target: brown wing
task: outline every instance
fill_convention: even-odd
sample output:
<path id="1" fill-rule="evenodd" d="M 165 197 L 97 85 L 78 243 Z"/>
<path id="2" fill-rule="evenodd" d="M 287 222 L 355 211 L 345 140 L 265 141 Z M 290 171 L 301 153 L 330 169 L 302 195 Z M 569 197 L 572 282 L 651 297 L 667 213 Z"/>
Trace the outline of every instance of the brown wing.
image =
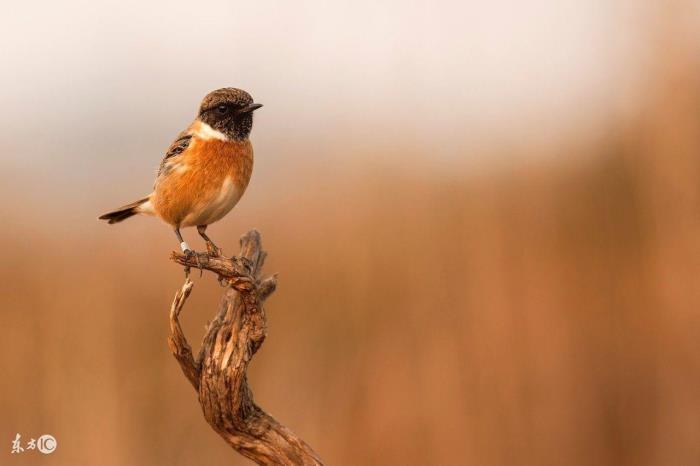
<path id="1" fill-rule="evenodd" d="M 158 172 L 158 177 L 168 171 L 168 163 L 172 157 L 174 157 L 180 154 L 186 150 L 191 142 L 192 136 L 189 132 L 182 132 L 178 137 L 170 146 L 161 162 Z"/>
<path id="2" fill-rule="evenodd" d="M 167 176 L 170 171 L 177 166 L 177 157 L 188 148 L 191 142 L 192 135 L 188 130 L 182 132 L 178 137 L 171 145 L 168 149 L 159 167 L 154 185 L 154 189 L 156 188 L 159 182 L 163 177 Z"/>

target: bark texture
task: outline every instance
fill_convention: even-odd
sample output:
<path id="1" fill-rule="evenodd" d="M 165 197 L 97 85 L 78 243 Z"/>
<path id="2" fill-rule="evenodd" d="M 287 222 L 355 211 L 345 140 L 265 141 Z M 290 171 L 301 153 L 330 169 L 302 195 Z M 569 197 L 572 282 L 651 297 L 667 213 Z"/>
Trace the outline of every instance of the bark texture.
<path id="1" fill-rule="evenodd" d="M 240 454 L 262 465 L 321 465 L 322 461 L 309 445 L 255 404 L 247 379 L 248 364 L 266 337 L 266 319 L 262 303 L 276 288 L 276 277 L 260 278 L 266 254 L 262 249 L 260 234 L 254 230 L 241 237 L 241 256 L 229 258 L 202 253 L 188 257 L 173 252 L 172 259 L 187 268 L 199 268 L 216 273 L 226 289 L 219 311 L 207 327 L 200 351 L 195 358 L 179 323 L 179 316 L 194 284 L 187 278 L 175 297 L 170 310 L 170 325 L 169 346 L 184 374 L 196 390 L 206 420 L 215 431 Z"/>

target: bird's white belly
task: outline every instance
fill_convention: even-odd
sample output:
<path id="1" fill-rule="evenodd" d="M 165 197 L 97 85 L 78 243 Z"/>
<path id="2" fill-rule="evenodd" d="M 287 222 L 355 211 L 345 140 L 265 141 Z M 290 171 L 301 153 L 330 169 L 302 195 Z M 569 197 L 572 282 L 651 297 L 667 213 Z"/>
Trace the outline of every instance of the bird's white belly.
<path id="1" fill-rule="evenodd" d="M 242 196 L 243 192 L 232 180 L 231 177 L 226 177 L 218 193 L 218 194 L 197 204 L 193 210 L 186 216 L 181 224 L 182 227 L 212 224 L 221 219 L 235 206 Z"/>

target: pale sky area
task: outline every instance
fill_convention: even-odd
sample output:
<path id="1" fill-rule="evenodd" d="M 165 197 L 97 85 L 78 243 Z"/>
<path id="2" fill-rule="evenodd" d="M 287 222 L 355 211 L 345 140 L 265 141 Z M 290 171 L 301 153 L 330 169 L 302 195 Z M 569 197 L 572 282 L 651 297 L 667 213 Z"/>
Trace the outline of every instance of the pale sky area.
<path id="1" fill-rule="evenodd" d="M 358 147 L 358 157 L 393 157 L 391 148 L 411 147 L 413 155 L 401 161 L 448 167 L 485 156 L 486 150 L 504 143 L 536 142 L 604 128 L 619 112 L 630 111 L 646 76 L 649 25 L 656 10 L 646 2 L 595 0 L 488 1 L 421 2 L 413 1 L 284 2 L 70 1 L 60 2 L 19 2 L 0 18 L 0 44 L 5 73 L 0 74 L 1 126 L 4 158 L 10 158 L 14 167 L 26 171 L 36 165 L 77 179 L 89 177 L 93 170 L 113 169 L 121 176 L 136 169 L 139 184 L 150 178 L 170 140 L 193 119 L 199 100 L 210 90 L 227 85 L 244 88 L 266 107 L 258 113 L 253 135 L 257 153 L 271 163 L 289 164 L 292 158 L 333 160 L 333 147 Z M 390 148 L 374 154 L 372 147 Z"/>

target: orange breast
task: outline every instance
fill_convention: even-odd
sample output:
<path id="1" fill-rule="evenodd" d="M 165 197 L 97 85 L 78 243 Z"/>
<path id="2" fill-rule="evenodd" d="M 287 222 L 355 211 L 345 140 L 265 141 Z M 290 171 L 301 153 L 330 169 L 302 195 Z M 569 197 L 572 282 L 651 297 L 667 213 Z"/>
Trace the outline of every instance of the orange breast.
<path id="1" fill-rule="evenodd" d="M 225 141 L 217 139 L 202 139 L 195 136 L 191 141 L 189 147 L 179 156 L 172 169 L 158 180 L 154 194 L 153 204 L 156 214 L 169 224 L 179 227 L 207 224 L 217 220 L 227 213 L 235 204 L 246 189 L 252 173 L 253 161 L 252 144 L 248 141 Z M 197 223 L 204 221 L 208 223 Z"/>

